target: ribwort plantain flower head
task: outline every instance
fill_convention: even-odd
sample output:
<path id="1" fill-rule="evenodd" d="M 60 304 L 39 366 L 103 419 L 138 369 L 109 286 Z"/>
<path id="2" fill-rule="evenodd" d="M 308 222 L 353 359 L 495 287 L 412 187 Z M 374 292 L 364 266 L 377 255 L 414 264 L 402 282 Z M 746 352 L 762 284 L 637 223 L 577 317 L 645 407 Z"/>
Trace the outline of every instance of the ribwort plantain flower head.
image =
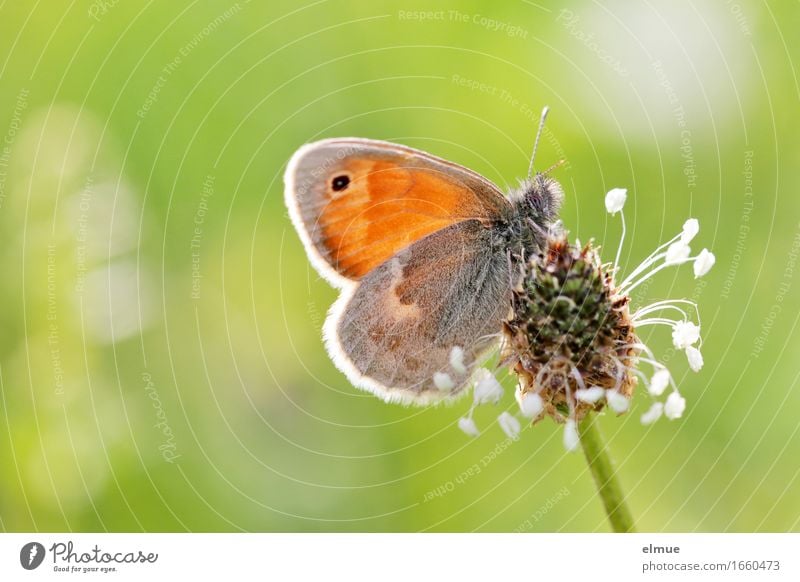
<path id="1" fill-rule="evenodd" d="M 692 257 L 690 243 L 699 233 L 699 221 L 687 219 L 678 235 L 660 246 L 624 278 L 619 277 L 618 265 L 625 236 L 624 205 L 628 196 L 626 189 L 614 188 L 605 197 L 606 210 L 613 215 L 619 214 L 622 222 L 622 237 L 613 262 L 604 262 L 594 244 L 570 243 L 560 224 L 551 228 L 541 251 L 526 262 L 512 293 L 509 315 L 504 323 L 501 364 L 508 366 L 518 380 L 516 395 L 520 418 L 535 423 L 548 417 L 564 426 L 563 444 L 570 452 L 580 446 L 577 425 L 589 412 L 607 409 L 616 414 L 626 414 L 638 386 L 645 385 L 641 395 L 652 402 L 639 420 L 648 426 L 663 417 L 674 421 L 682 416 L 687 404 L 669 371 L 638 336 L 639 330 L 652 325 L 670 327 L 673 346 L 685 352 L 690 369 L 698 373 L 703 365 L 700 317 L 697 305 L 688 299 L 666 299 L 636 308 L 632 305 L 631 292 L 642 283 L 666 268 L 692 262 L 695 278 L 705 275 L 714 265 L 715 257 L 707 248 Z M 475 407 L 490 402 L 497 403 L 503 395 L 501 386 L 486 369 L 477 373 L 473 407 L 459 425 L 469 434 L 478 434 L 471 414 Z M 508 412 L 503 412 L 497 421 L 505 433 L 516 438 L 521 427 Z"/>
<path id="2" fill-rule="evenodd" d="M 616 293 L 610 266 L 602 264 L 597 251 L 590 244 L 580 247 L 568 244 L 565 233 L 552 235 L 542 253 L 532 258 L 513 293 L 511 316 L 504 324 L 505 337 L 503 359 L 518 376 L 520 397 L 525 398 L 529 394 L 539 395 L 544 404 L 540 417 L 548 416 L 561 423 L 570 418 L 579 422 L 588 411 L 602 409 L 605 405 L 605 390 L 613 390 L 627 398 L 631 396 L 638 379 L 632 371 L 639 353 L 631 319 L 628 296 Z"/>

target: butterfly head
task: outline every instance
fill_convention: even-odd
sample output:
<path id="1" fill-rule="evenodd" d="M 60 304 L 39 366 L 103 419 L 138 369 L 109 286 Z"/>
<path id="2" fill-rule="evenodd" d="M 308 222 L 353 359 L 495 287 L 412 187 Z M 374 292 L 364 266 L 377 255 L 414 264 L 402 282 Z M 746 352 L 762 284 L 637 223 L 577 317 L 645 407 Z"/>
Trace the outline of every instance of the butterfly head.
<path id="1" fill-rule="evenodd" d="M 562 187 L 556 180 L 544 173 L 538 173 L 533 176 L 522 181 L 518 190 L 512 198 L 520 207 L 520 212 L 532 219 L 540 226 L 546 229 L 551 224 L 557 220 L 564 196 Z"/>
<path id="2" fill-rule="evenodd" d="M 513 210 L 508 223 L 510 227 L 508 241 L 513 249 L 519 249 L 518 256 L 522 258 L 539 253 L 557 221 L 563 197 L 563 190 L 558 182 L 545 174 L 538 173 L 521 181 L 519 187 L 512 191 L 510 195 Z"/>

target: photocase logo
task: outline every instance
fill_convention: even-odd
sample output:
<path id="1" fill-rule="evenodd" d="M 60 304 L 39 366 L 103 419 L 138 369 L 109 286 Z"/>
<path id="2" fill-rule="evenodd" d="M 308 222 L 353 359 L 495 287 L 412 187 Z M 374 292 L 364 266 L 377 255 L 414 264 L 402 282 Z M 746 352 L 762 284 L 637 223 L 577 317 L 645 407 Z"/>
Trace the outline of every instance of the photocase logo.
<path id="1" fill-rule="evenodd" d="M 45 549 L 43 545 L 37 542 L 29 542 L 23 546 L 20 552 L 20 562 L 23 568 L 27 570 L 33 570 L 40 566 L 45 557 Z"/>

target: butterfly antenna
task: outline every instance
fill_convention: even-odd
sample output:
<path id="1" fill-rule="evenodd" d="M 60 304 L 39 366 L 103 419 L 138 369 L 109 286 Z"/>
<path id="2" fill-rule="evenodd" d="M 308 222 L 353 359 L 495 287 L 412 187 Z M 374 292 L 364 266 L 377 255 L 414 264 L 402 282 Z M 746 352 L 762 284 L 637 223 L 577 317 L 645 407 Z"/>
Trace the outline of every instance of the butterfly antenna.
<path id="1" fill-rule="evenodd" d="M 546 105 L 542 111 L 539 125 L 535 140 L 532 154 L 529 167 L 528 176 L 529 180 L 533 174 L 534 162 L 540 138 L 544 128 L 545 120 L 549 110 L 549 109 Z"/>
<path id="2" fill-rule="evenodd" d="M 541 173 L 545 175 L 549 174 L 552 171 L 561 166 L 565 164 L 567 160 L 565 159 L 561 159 L 546 170 L 542 172 Z"/>

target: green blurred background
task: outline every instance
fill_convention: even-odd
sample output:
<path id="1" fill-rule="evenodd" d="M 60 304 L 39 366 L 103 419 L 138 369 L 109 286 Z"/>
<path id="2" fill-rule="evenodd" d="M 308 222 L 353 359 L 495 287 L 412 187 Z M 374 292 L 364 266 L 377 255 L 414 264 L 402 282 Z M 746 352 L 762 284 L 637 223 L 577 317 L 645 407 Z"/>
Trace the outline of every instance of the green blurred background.
<path id="1" fill-rule="evenodd" d="M 0 525 L 4 530 L 217 531 L 607 531 L 607 526 L 583 458 L 563 452 L 561 433 L 549 420 L 526 431 L 508 448 L 494 418 L 503 409 L 514 410 L 511 377 L 503 404 L 476 412 L 482 435 L 470 440 L 454 425 L 469 404 L 418 410 L 386 404 L 350 386 L 328 359 L 320 338 L 321 323 L 336 294 L 312 269 L 284 208 L 282 175 L 287 159 L 299 145 L 326 136 L 362 136 L 410 144 L 469 166 L 506 188 L 525 173 L 539 109 L 552 107 L 537 165 L 569 161 L 554 173 L 568 192 L 562 218 L 574 236 L 615 248 L 621 226 L 604 212 L 603 193 L 613 186 L 629 187 L 628 239 L 621 263 L 628 271 L 693 215 L 702 227 L 694 245 L 713 249 L 718 263 L 707 278 L 695 280 L 689 267 L 662 273 L 636 297 L 637 303 L 669 297 L 695 298 L 703 314 L 705 370 L 690 375 L 684 356 L 671 351 L 668 330 L 648 328 L 645 338 L 669 365 L 689 403 L 684 419 L 643 428 L 637 419 L 649 403 L 640 394 L 630 415 L 601 419 L 640 528 L 646 531 L 783 531 L 800 529 L 798 342 L 800 217 L 800 91 L 795 61 L 800 55 L 798 2 L 574 2 L 562 10 L 531 2 L 288 2 L 50 1 L 5 3 L 0 7 L 0 330 Z"/>

